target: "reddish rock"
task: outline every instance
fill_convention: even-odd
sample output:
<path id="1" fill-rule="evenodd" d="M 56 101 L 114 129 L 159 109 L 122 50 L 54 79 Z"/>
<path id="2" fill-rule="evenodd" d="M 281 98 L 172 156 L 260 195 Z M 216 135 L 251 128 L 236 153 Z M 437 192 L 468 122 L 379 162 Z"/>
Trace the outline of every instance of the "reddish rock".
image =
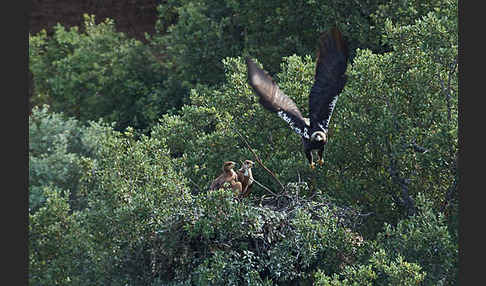
<path id="1" fill-rule="evenodd" d="M 158 0 L 127 0 L 123 1 L 107 0 L 86 0 L 82 1 L 76 0 L 31 0 L 31 12 L 29 24 L 29 32 L 36 35 L 42 28 L 52 33 L 52 29 L 58 22 L 67 27 L 77 26 L 81 27 L 83 23 L 83 14 L 94 14 L 97 22 L 101 21 L 106 18 L 114 19 L 117 30 L 125 33 L 129 36 L 144 41 L 144 33 L 148 32 L 149 34 L 154 32 L 157 18 L 157 6 L 164 1 Z"/>

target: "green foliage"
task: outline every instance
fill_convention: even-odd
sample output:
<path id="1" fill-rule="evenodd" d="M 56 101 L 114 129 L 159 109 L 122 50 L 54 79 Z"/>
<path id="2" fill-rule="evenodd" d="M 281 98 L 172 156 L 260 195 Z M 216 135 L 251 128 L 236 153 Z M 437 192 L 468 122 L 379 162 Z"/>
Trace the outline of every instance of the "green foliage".
<path id="1" fill-rule="evenodd" d="M 171 225 L 184 211 L 189 198 L 185 185 L 187 181 L 174 169 L 163 142 L 143 136 L 137 140 L 134 136 L 133 129 L 129 129 L 123 133 L 117 133 L 103 141 L 98 156 L 95 160 L 86 160 L 83 168 L 85 172 L 82 191 L 86 196 L 88 205 L 85 210 L 87 228 L 104 251 L 100 255 L 98 263 L 99 271 L 105 273 L 99 280 L 102 285 L 109 282 L 113 285 L 138 284 L 146 284 L 151 281 L 156 257 L 164 257 L 163 253 L 153 253 L 157 232 L 162 232 L 170 230 Z M 177 260 L 177 256 L 168 255 L 167 260 Z"/>
<path id="2" fill-rule="evenodd" d="M 274 74 L 279 71 L 281 58 L 295 54 L 302 55 L 314 54 L 316 50 L 318 34 L 336 25 L 341 29 L 348 40 L 351 58 L 354 58 L 356 48 L 369 49 L 381 53 L 389 48 L 380 41 L 386 19 L 397 20 L 400 25 L 410 24 L 438 7 L 447 7 L 448 1 L 440 0 L 424 3 L 417 1 L 389 1 L 382 0 L 366 1 L 339 1 L 335 0 L 317 1 L 232 1 L 228 0 L 182 1 L 171 0 L 159 5 L 158 33 L 150 40 L 165 58 L 164 65 L 171 71 L 167 84 L 177 92 L 187 91 L 199 83 L 212 85 L 224 82 L 224 66 L 220 59 L 245 55 L 251 55 L 263 62 L 270 73 Z"/>
<path id="3" fill-rule="evenodd" d="M 405 261 L 399 254 L 396 259 L 390 259 L 383 250 L 374 253 L 370 260 L 370 264 L 366 265 L 352 266 L 348 266 L 340 274 L 345 277 L 342 281 L 336 273 L 331 277 L 325 275 L 322 271 L 318 271 L 315 276 L 316 280 L 316 285 L 324 286 L 351 285 L 415 285 L 422 285 L 425 277 L 426 273 L 422 271 L 419 265 Z"/>
<path id="4" fill-rule="evenodd" d="M 413 0 L 411 1 L 388 1 L 387 3 L 379 5 L 377 9 L 371 14 L 371 17 L 380 30 L 380 33 L 383 33 L 387 21 L 391 21 L 396 24 L 402 26 L 413 25 L 415 21 L 425 16 L 430 12 L 441 10 L 448 10 L 452 6 L 456 5 L 457 1 L 445 0 L 421 1 Z"/>
<path id="5" fill-rule="evenodd" d="M 195 285 L 288 285 L 300 280 L 311 280 L 310 273 L 317 270 L 317 267 L 327 268 L 331 271 L 347 260 L 352 260 L 357 254 L 357 246 L 353 237 L 357 235 L 339 225 L 335 213 L 329 208 L 322 208 L 312 203 L 296 205 L 292 212 L 281 212 L 268 207 L 255 206 L 248 201 L 236 201 L 230 191 L 218 190 L 195 196 L 193 202 L 187 209 L 178 229 L 173 229 L 171 233 L 183 232 L 169 245 L 163 235 L 158 236 L 161 242 L 158 253 L 167 253 L 170 249 L 165 249 L 164 245 L 173 249 L 181 249 L 179 256 L 175 279 L 182 282 L 189 278 Z M 167 273 L 160 277 L 168 277 Z"/>
<path id="6" fill-rule="evenodd" d="M 419 194 L 417 202 L 419 207 L 419 214 L 410 218 L 400 221 L 394 228 L 386 224 L 383 232 L 378 235 L 377 242 L 393 258 L 398 252 L 408 261 L 421 265 L 423 270 L 427 273 L 424 281 L 426 285 L 454 285 L 458 260 L 458 245 L 454 243 L 447 227 L 447 223 L 442 213 L 434 213 L 432 203 L 428 201 L 425 195 Z"/>
<path id="7" fill-rule="evenodd" d="M 292 235 L 277 243 L 274 248 L 269 251 L 269 260 L 267 264 L 270 269 L 272 277 L 278 282 L 299 281 L 305 281 L 311 278 L 311 274 L 316 268 L 323 269 L 328 273 L 332 273 L 339 269 L 344 261 L 353 259 L 351 234 L 346 231 L 343 227 L 338 227 L 336 218 L 332 216 L 330 211 L 325 207 L 320 209 L 312 212 L 308 210 L 298 210 L 290 225 L 293 230 Z M 320 218 L 316 220 L 312 219 L 313 216 Z"/>
<path id="8" fill-rule="evenodd" d="M 94 17 L 85 15 L 85 20 L 82 33 L 76 26 L 66 30 L 60 23 L 56 26 L 52 37 L 47 37 L 45 31 L 29 37 L 29 65 L 34 77 L 36 92 L 33 101 L 34 106 L 46 103 L 52 107 L 53 111 L 62 112 L 69 116 L 74 116 L 82 121 L 104 119 L 111 122 L 115 121 L 119 130 L 131 125 L 141 130 L 152 125 L 161 114 L 181 104 L 178 98 L 168 98 L 164 95 L 163 82 L 165 78 L 163 71 L 147 46 L 136 40 L 127 38 L 124 34 L 115 31 L 114 21 L 108 19 L 96 25 Z"/>
<path id="9" fill-rule="evenodd" d="M 69 190 L 75 194 L 77 191 L 77 185 L 80 175 L 77 171 L 79 163 L 79 156 L 75 153 L 79 153 L 81 144 L 78 134 L 81 128 L 76 120 L 72 119 L 68 120 L 64 120 L 60 114 L 49 114 L 47 107 L 39 109 L 34 107 L 32 114 L 29 118 L 29 206 L 31 210 L 38 208 L 45 199 L 43 195 L 43 189 L 45 186 L 52 185 L 65 190 Z"/>
<path id="10" fill-rule="evenodd" d="M 80 122 L 73 118 L 67 118 L 61 113 L 50 112 L 48 105 L 40 108 L 34 107 L 29 118 L 29 207 L 33 212 L 44 202 L 43 189 L 48 186 L 52 186 L 56 189 L 68 190 L 71 194 L 70 207 L 79 208 L 82 202 L 78 200 L 79 181 L 82 175 L 80 169 L 83 158 L 95 156 L 98 142 L 111 131 L 109 127 L 101 122 L 97 123 L 91 122 L 89 126 L 83 126 Z"/>
<path id="11" fill-rule="evenodd" d="M 111 19 L 96 25 L 93 17 L 87 17 L 83 32 L 58 25 L 51 38 L 44 32 L 29 37 L 30 66 L 36 81 L 35 104 L 50 103 L 52 107 L 35 107 L 29 118 L 29 284 L 34 285 L 435 285 L 456 285 L 458 264 L 457 135 L 458 102 L 457 55 L 457 1 L 367 1 L 363 2 L 321 1 L 168 1 L 160 7 L 159 30 L 165 32 L 149 39 L 150 46 L 116 33 Z M 270 73 L 283 91 L 294 100 L 304 115 L 308 114 L 308 96 L 315 70 L 314 51 L 317 33 L 337 24 L 349 40 L 352 57 L 347 71 L 348 82 L 340 96 L 330 124 L 330 137 L 324 153 L 325 164 L 311 171 L 303 155 L 301 141 L 281 119 L 261 107 L 248 84 L 243 56 L 252 55 Z M 223 161 L 257 160 L 246 144 L 276 176 L 277 180 L 257 164 L 252 171 L 257 183 L 248 198 L 235 199 L 230 190 L 207 190 L 212 180 L 220 174 Z"/>
<path id="12" fill-rule="evenodd" d="M 388 25 L 386 38 L 394 50 L 385 54 L 374 54 L 367 50 L 359 50 L 358 55 L 348 71 L 349 79 L 337 107 L 331 123 L 332 141 L 327 150 L 328 164 L 333 167 L 328 170 L 328 183 L 333 182 L 329 178 L 340 178 L 333 189 L 339 192 L 342 188 L 342 182 L 346 181 L 348 185 L 346 189 L 352 200 L 383 215 L 377 222 L 391 219 L 396 208 L 409 211 L 403 201 L 405 191 L 413 197 L 423 189 L 437 210 L 445 201 L 446 193 L 454 184 L 456 174 L 457 132 L 458 128 L 457 121 L 457 27 L 452 16 L 457 10 L 457 6 L 452 3 L 449 9 L 431 13 L 413 25 L 400 27 Z M 416 146 L 424 148 L 427 152 L 420 152 Z"/>
<path id="13" fill-rule="evenodd" d="M 47 204 L 33 215 L 29 215 L 29 267 L 30 271 L 29 280 L 29 284 L 38 285 L 53 283 L 58 285 L 66 283 L 69 278 L 68 271 L 64 269 L 71 264 L 70 259 L 65 253 L 71 246 L 71 241 L 67 240 L 66 237 L 72 222 L 69 215 L 69 204 L 65 194 L 64 198 L 59 191 L 46 188 L 44 193 L 47 198 Z"/>
<path id="14" fill-rule="evenodd" d="M 43 195 L 46 197 L 46 203 L 33 214 L 29 214 L 29 233 L 28 237 L 29 263 L 29 285 L 82 285 L 85 283 L 93 282 L 91 274 L 94 251 L 93 252 L 91 236 L 85 230 L 82 223 L 83 219 L 81 214 L 77 212 L 72 212 L 69 205 L 69 192 L 54 188 L 45 187 Z"/>
<path id="15" fill-rule="evenodd" d="M 196 285 L 273 285 L 270 280 L 263 280 L 258 272 L 258 268 L 261 268 L 257 261 L 258 257 L 251 251 L 242 250 L 242 253 L 237 251 L 231 251 L 225 252 L 217 250 L 213 255 L 202 263 L 195 271 L 197 278 L 193 280 Z"/>
<path id="16" fill-rule="evenodd" d="M 417 202 L 419 210 L 418 214 L 400 221 L 394 228 L 387 223 L 382 232 L 380 232 L 370 249 L 375 249 L 369 259 L 363 259 L 361 263 L 346 266 L 341 273 L 329 276 L 320 271 L 315 275 L 318 285 L 457 285 L 457 247 L 447 229 L 447 223 L 442 214 L 434 212 L 431 202 L 427 201 L 426 196 L 419 194 Z"/>

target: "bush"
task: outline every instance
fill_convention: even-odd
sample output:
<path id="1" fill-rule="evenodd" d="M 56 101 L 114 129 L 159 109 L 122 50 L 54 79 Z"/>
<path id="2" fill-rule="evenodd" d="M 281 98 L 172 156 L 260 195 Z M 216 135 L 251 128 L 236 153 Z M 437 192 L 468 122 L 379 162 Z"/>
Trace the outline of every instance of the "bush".
<path id="1" fill-rule="evenodd" d="M 433 212 L 432 202 L 428 201 L 425 195 L 419 194 L 418 198 L 419 214 L 399 222 L 395 228 L 386 223 L 384 231 L 377 236 L 377 242 L 391 257 L 395 257 L 398 252 L 408 261 L 421 265 L 423 270 L 427 274 L 424 281 L 426 285 L 455 285 L 457 274 L 456 270 L 458 266 L 458 246 L 453 240 L 451 235 L 448 230 L 447 223 L 443 214 L 439 212 Z"/>
<path id="2" fill-rule="evenodd" d="M 69 203 L 69 192 L 54 188 L 44 187 L 43 194 L 47 201 L 34 213 L 29 215 L 29 232 L 28 236 L 29 264 L 29 285 L 82 285 L 89 282 L 96 283 L 96 279 L 93 280 L 93 262 L 96 261 L 96 249 L 90 236 L 83 227 L 83 215 L 78 212 L 72 212 Z"/>
<path id="3" fill-rule="evenodd" d="M 321 267 L 331 272 L 347 261 L 352 261 L 359 251 L 354 239 L 356 235 L 339 223 L 334 209 L 304 202 L 286 206 L 286 210 L 276 209 L 269 205 L 257 206 L 247 201 L 236 201 L 230 190 L 218 190 L 195 196 L 191 204 L 186 207 L 185 214 L 170 232 L 163 232 L 157 237 L 160 242 L 157 252 L 165 257 L 165 262 L 170 257 L 178 257 L 177 264 L 173 264 L 175 276 L 162 273 L 159 279 L 166 278 L 165 282 L 189 282 L 198 285 L 285 285 L 312 279 L 310 273 Z M 156 269 L 164 269 L 166 262 Z"/>
<path id="4" fill-rule="evenodd" d="M 41 206 L 45 199 L 43 195 L 43 189 L 48 186 L 58 189 L 69 191 L 70 195 L 70 204 L 72 208 L 79 209 L 82 204 L 79 198 L 79 181 L 82 175 L 80 169 L 83 158 L 95 157 L 99 141 L 108 134 L 109 128 L 106 124 L 91 122 L 89 126 L 85 126 L 75 119 L 71 117 L 67 117 L 60 113 L 51 112 L 49 106 L 34 107 L 29 118 L 29 207 L 32 212 Z"/>
<path id="5" fill-rule="evenodd" d="M 113 285 L 138 284 L 148 285 L 158 273 L 158 259 L 178 260 L 177 256 L 154 252 L 157 243 L 155 239 L 158 232 L 172 231 L 171 225 L 186 211 L 185 207 L 190 201 L 186 179 L 173 168 L 173 162 L 169 157 L 164 142 L 144 136 L 136 139 L 133 129 L 128 129 L 122 133 L 116 132 L 101 142 L 97 158 L 83 161 L 83 176 L 81 192 L 86 196 L 87 206 L 84 211 L 86 215 L 85 225 L 91 235 L 101 249 L 96 265 L 104 275 L 98 277 L 100 283 L 109 283 Z M 165 267 L 172 269 L 170 262 Z"/>
<path id="6" fill-rule="evenodd" d="M 171 1 L 159 5 L 159 18 L 156 28 L 158 33 L 151 38 L 151 42 L 164 60 L 164 65 L 171 72 L 165 85 L 173 89 L 174 96 L 183 93 L 187 95 L 197 84 L 217 85 L 224 81 L 224 64 L 220 61 L 225 58 L 251 55 L 261 61 L 272 75 L 280 71 L 281 57 L 314 54 L 317 48 L 317 40 L 320 33 L 336 25 L 341 29 L 348 40 L 351 58 L 355 57 L 357 48 L 371 50 L 377 53 L 389 51 L 389 47 L 382 41 L 381 36 L 384 31 L 385 19 L 391 19 L 401 25 L 408 25 L 437 8 L 449 5 L 448 1 L 440 0 L 424 3 L 417 1 L 392 1 L 380 0 L 360 2 L 330 0 L 326 1 L 264 1 L 224 1 L 220 0 L 190 1 Z"/>
<path id="7" fill-rule="evenodd" d="M 453 240 L 451 235 L 448 231 L 447 223 L 443 215 L 433 211 L 432 203 L 426 200 L 426 196 L 419 194 L 417 202 L 419 213 L 407 219 L 401 220 L 394 228 L 389 224 L 385 225 L 383 231 L 379 233 L 376 240 L 369 244 L 368 250 L 373 252 L 369 258 L 363 255 L 360 262 L 353 265 L 348 265 L 341 271 L 329 276 L 320 270 L 315 277 L 319 285 L 456 285 L 457 281 L 458 257 L 458 246 Z"/>
<path id="8" fill-rule="evenodd" d="M 85 21 L 81 31 L 76 26 L 67 30 L 59 23 L 54 29 L 54 34 L 49 38 L 44 30 L 37 35 L 29 36 L 29 66 L 34 76 L 36 91 L 33 101 L 34 105 L 49 104 L 54 112 L 63 112 L 68 116 L 72 116 L 82 121 L 104 119 L 109 122 L 116 122 L 116 128 L 121 131 L 128 126 L 143 130 L 154 124 L 160 115 L 182 104 L 179 97 L 165 97 L 163 82 L 165 78 L 164 72 L 150 51 L 149 47 L 136 40 L 127 38 L 124 34 L 116 32 L 113 20 L 107 19 L 99 24 L 95 23 L 94 16 L 85 16 Z"/>
<path id="9" fill-rule="evenodd" d="M 348 70 L 349 79 L 341 96 L 331 122 L 331 141 L 325 153 L 329 164 L 327 186 L 335 194 L 341 193 L 343 182 L 351 201 L 359 203 L 366 210 L 371 210 L 384 216 L 377 217 L 375 229 L 384 221 L 398 221 L 400 216 L 393 218 L 399 210 L 403 216 L 414 212 L 413 199 L 419 192 L 425 190 L 428 198 L 438 211 L 447 199 L 447 192 L 455 185 L 456 169 L 456 156 L 458 148 L 457 125 L 457 25 L 456 21 L 457 3 L 451 2 L 447 9 L 434 11 L 410 26 L 394 26 L 388 21 L 385 39 L 394 48 L 392 52 L 380 55 L 366 50 L 359 50 L 354 62 Z"/>
<path id="10" fill-rule="evenodd" d="M 76 28 L 66 31 L 59 25 L 52 39 L 42 34 L 30 37 L 31 68 L 36 76 L 37 101 L 55 101 L 52 111 L 66 109 L 66 113 L 51 112 L 46 108 L 35 108 L 29 120 L 30 150 L 29 275 L 31 285 L 320 285 L 454 285 L 457 281 L 458 256 L 457 225 L 457 2 L 446 0 L 425 4 L 414 1 L 395 3 L 383 1 L 371 2 L 345 14 L 348 3 L 309 1 L 302 3 L 253 2 L 237 3 L 230 1 L 169 1 L 161 12 L 173 25 L 163 38 L 153 38 L 152 44 L 166 44 L 172 47 L 162 67 L 149 65 L 148 48 L 115 32 L 111 21 L 96 25 L 91 17 L 82 34 Z M 305 116 L 315 67 L 311 45 L 315 45 L 315 31 L 343 18 L 361 24 L 344 28 L 355 56 L 348 68 L 348 80 L 330 123 L 330 140 L 324 152 L 325 164 L 311 171 L 302 152 L 301 140 L 281 119 L 261 107 L 248 84 L 243 56 L 256 55 L 287 95 L 293 98 Z M 246 143 L 275 175 L 275 179 L 258 164 L 252 173 L 257 181 L 249 197 L 236 200 L 230 190 L 207 190 L 212 180 L 220 174 L 222 161 L 256 160 Z M 185 102 L 187 95 L 176 91 L 180 88 L 189 90 L 191 104 L 165 115 L 144 133 L 127 125 L 144 129 L 176 102 Z M 288 35 L 279 43 L 281 29 L 301 18 L 304 22 L 298 38 Z M 103 90 L 118 106 L 110 111 L 101 98 L 85 95 Z M 89 120 L 100 115 L 110 121 L 120 116 L 128 120 L 115 126 Z M 81 108 L 93 108 L 94 113 L 78 120 Z M 121 103 L 115 94 L 138 94 Z M 152 102 L 145 91 L 161 92 Z M 167 104 L 140 108 L 159 99 Z M 200 23 L 209 23 L 202 34 L 195 29 Z M 371 49 L 353 49 L 366 41 Z M 168 76 L 151 73 L 163 69 Z M 142 112 L 145 124 L 137 120 Z M 389 19 L 373 18 L 389 14 Z M 269 39 L 262 38 L 262 28 Z"/>
<path id="11" fill-rule="evenodd" d="M 348 70 L 349 81 L 340 97 L 330 123 L 330 140 L 324 152 L 326 164 L 314 172 L 306 167 L 300 139 L 282 120 L 259 105 L 246 79 L 246 68 L 241 58 L 228 58 L 223 61 L 227 81 L 216 87 L 200 85 L 191 90 L 191 105 L 183 108 L 179 115 L 165 116 L 159 126 L 155 127 L 152 136 L 166 139 L 172 155 L 187 163 L 193 169 L 186 169 L 185 175 L 201 190 L 206 189 L 209 182 L 219 174 L 222 162 L 228 160 L 239 161 L 255 157 L 245 146 L 245 139 L 268 168 L 274 172 L 281 181 L 292 182 L 303 180 L 310 183 L 310 190 L 317 192 L 324 192 L 339 200 L 344 205 L 349 205 L 377 215 L 364 226 L 367 235 L 373 236 L 382 228 L 384 221 L 395 222 L 415 212 L 414 198 L 419 191 L 426 189 L 428 197 L 438 211 L 447 201 L 447 193 L 454 190 L 456 174 L 457 131 L 457 25 L 453 25 L 455 7 L 452 2 L 448 9 L 434 11 L 411 26 L 394 26 L 388 21 L 386 39 L 393 51 L 383 54 L 375 54 L 368 50 L 360 50 Z M 274 77 L 283 91 L 296 102 L 303 114 L 307 114 L 307 97 L 312 84 L 315 65 L 311 56 L 301 57 L 295 56 L 285 57 L 280 70 Z M 253 172 L 257 180 L 275 191 L 282 188 L 258 165 Z M 263 195 L 262 188 L 256 188 L 256 195 Z"/>

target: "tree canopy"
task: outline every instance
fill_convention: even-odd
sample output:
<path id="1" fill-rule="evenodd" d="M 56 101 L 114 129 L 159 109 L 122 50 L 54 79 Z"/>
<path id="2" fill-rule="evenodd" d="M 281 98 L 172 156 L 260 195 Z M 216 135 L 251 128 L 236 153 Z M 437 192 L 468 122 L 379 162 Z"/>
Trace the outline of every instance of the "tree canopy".
<path id="1" fill-rule="evenodd" d="M 97 23 L 93 15 L 86 15 L 84 27 L 65 29 L 60 23 L 51 37 L 44 32 L 29 36 L 29 67 L 34 79 L 33 109 L 29 121 L 29 285 L 457 285 L 458 265 L 458 51 L 457 0 L 419 1 L 288 1 L 168 0 L 159 5 L 156 32 L 143 43 L 118 32 L 110 18 Z M 308 114 L 308 96 L 314 77 L 318 35 L 336 25 L 349 43 L 351 57 L 346 74 L 349 79 L 338 99 L 329 127 L 329 140 L 324 151 L 324 165 L 311 170 L 305 160 L 300 139 L 280 118 L 262 108 L 247 81 L 245 57 L 250 55 L 270 74 L 285 94 L 294 100 L 303 114 Z M 208 190 L 212 180 L 220 174 L 223 161 L 241 162 L 247 159 L 260 162 L 252 170 L 257 183 L 248 197 L 237 201 L 230 190 Z"/>

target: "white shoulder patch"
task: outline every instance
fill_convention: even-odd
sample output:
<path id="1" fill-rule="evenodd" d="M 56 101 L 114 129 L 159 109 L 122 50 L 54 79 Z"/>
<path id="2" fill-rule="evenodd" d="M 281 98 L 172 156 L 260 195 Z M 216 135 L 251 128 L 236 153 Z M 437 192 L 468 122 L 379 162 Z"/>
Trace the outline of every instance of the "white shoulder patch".
<path id="1" fill-rule="evenodd" d="M 302 130 L 294 125 L 294 123 L 292 120 L 284 111 L 281 110 L 277 112 L 278 116 L 288 123 L 293 130 L 298 134 L 303 137 L 307 139 L 309 139 L 309 136 L 308 131 L 306 127 L 304 127 L 304 130 Z"/>

